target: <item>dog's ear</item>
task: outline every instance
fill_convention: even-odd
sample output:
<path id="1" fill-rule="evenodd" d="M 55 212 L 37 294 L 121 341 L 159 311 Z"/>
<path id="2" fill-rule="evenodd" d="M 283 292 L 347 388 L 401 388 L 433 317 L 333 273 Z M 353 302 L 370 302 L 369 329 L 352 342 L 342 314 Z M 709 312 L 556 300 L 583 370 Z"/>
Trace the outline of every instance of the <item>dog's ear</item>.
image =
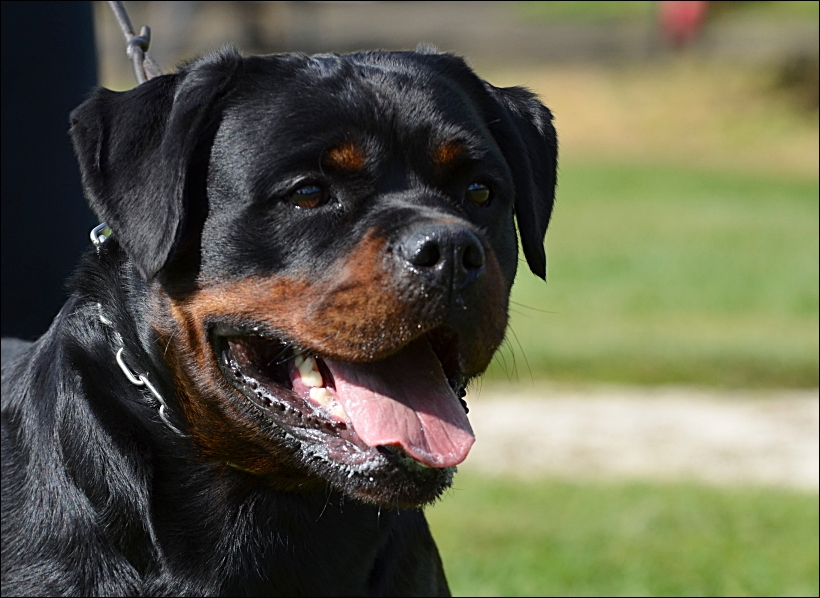
<path id="1" fill-rule="evenodd" d="M 532 273 L 546 280 L 546 259 L 544 240 L 553 207 L 557 172 L 557 139 L 551 113 L 532 92 L 520 87 L 500 88 L 485 84 L 490 93 L 499 105 L 501 114 L 488 125 L 506 158 L 514 179 L 516 195 L 514 207 L 524 253 Z"/>
<path id="2" fill-rule="evenodd" d="M 115 92 L 101 88 L 71 113 L 70 133 L 81 171 L 84 188 L 90 205 L 100 219 L 108 223 L 118 241 L 145 279 L 153 277 L 167 262 L 180 243 L 190 202 L 199 198 L 188 198 L 189 177 L 193 164 L 207 155 L 206 139 L 214 134 L 220 118 L 220 105 L 243 61 L 237 52 L 228 50 L 190 64 L 179 73 L 150 80 L 127 92 Z"/>

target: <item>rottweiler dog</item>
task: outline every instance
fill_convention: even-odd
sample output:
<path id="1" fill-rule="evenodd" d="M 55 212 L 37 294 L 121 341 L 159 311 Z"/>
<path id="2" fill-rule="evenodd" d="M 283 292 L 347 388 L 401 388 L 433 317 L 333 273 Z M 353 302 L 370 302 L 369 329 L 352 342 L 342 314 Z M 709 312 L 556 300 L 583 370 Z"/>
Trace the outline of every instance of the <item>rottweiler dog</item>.
<path id="1" fill-rule="evenodd" d="M 450 593 L 439 556 L 421 509 L 442 495 L 474 441 L 463 398 L 466 384 L 484 371 L 506 334 L 508 298 L 518 264 L 517 228 L 527 265 L 540 278 L 546 274 L 544 239 L 553 206 L 557 150 L 552 114 L 524 88 L 496 88 L 477 77 L 461 58 L 422 47 L 419 51 L 246 57 L 225 49 L 123 93 L 100 89 L 72 113 L 70 131 L 89 203 L 107 227 L 96 236 L 72 281 L 72 294 L 46 334 L 34 343 L 6 342 L 2 375 L 2 591 L 4 595 L 442 595 Z"/>

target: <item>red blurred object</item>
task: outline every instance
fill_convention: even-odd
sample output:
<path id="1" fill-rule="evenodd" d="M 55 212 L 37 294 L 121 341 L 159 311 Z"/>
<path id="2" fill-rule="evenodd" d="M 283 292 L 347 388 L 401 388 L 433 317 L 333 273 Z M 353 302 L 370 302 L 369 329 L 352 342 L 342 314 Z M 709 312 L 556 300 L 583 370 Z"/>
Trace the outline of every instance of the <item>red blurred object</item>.
<path id="1" fill-rule="evenodd" d="M 704 23 L 709 4 L 707 1 L 659 1 L 658 6 L 659 25 L 663 36 L 670 44 L 680 47 L 688 44 L 694 39 Z"/>

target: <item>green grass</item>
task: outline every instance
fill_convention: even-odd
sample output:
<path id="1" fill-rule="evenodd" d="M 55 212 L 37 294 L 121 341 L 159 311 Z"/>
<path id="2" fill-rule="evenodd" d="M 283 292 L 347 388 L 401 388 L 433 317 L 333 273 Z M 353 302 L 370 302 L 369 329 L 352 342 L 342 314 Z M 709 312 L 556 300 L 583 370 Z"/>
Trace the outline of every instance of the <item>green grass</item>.
<path id="1" fill-rule="evenodd" d="M 516 482 L 458 474 L 453 492 L 427 512 L 454 595 L 818 595 L 818 496 L 777 490 L 745 489 L 717 489 L 686 484 L 662 485 L 623 483 Z"/>
<path id="2" fill-rule="evenodd" d="M 817 387 L 818 378 L 818 179 L 709 172 L 692 168 L 650 165 L 569 163 L 561 167 L 557 205 L 547 238 L 549 269 L 547 285 L 530 274 L 522 260 L 513 292 L 509 338 L 487 373 L 490 379 L 541 379 L 659 384 L 684 383 L 736 387 Z"/>

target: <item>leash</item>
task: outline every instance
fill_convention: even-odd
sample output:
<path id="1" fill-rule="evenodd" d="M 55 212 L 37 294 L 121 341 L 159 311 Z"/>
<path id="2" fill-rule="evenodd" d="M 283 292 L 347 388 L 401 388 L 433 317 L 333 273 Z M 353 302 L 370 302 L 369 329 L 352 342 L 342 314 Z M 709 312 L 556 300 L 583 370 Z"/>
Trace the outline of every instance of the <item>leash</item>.
<path id="1" fill-rule="evenodd" d="M 132 61 L 134 73 L 138 84 L 162 75 L 160 67 L 147 52 L 151 37 L 151 29 L 147 26 L 142 26 L 139 37 L 134 32 L 133 27 L 122 2 L 110 1 L 108 3 L 113 12 L 125 38 L 126 44 L 126 54 Z"/>

